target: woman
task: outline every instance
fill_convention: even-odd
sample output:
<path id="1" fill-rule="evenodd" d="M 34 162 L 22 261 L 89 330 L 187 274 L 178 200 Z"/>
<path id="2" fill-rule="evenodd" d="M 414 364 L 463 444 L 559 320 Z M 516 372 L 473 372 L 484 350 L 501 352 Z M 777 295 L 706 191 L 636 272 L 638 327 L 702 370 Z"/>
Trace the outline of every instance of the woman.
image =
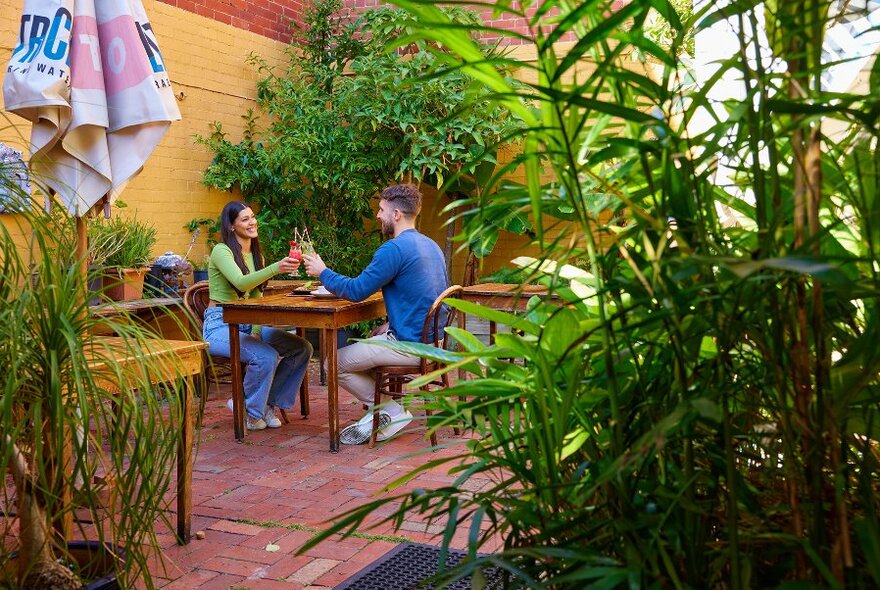
<path id="1" fill-rule="evenodd" d="M 222 309 L 215 304 L 262 296 L 267 280 L 277 274 L 296 272 L 300 264 L 298 260 L 288 257 L 265 267 L 258 239 L 257 222 L 252 210 L 244 203 L 233 201 L 226 204 L 221 213 L 221 242 L 213 248 L 208 265 L 210 304 L 204 316 L 203 338 L 209 345 L 209 353 L 220 356 L 230 357 L 229 329 L 222 319 Z M 312 347 L 306 340 L 286 331 L 265 326 L 240 325 L 240 359 L 248 365 L 243 382 L 248 430 L 258 430 L 281 427 L 281 422 L 275 414 L 275 408 L 289 409 L 293 407 L 312 352 Z M 232 408 L 232 400 L 227 404 Z"/>

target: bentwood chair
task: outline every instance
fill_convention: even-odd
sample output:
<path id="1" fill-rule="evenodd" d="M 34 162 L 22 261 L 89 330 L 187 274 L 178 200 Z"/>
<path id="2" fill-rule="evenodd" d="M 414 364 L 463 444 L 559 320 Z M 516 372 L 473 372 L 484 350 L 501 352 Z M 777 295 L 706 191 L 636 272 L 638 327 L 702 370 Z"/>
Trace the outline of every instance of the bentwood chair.
<path id="1" fill-rule="evenodd" d="M 184 305 L 192 317 L 199 335 L 201 335 L 204 315 L 210 303 L 208 281 L 200 281 L 187 288 L 183 297 Z M 209 355 L 211 361 L 210 365 L 215 369 L 208 378 L 217 383 L 229 383 L 228 379 L 231 374 L 229 367 L 230 359 L 226 357 Z M 300 403 L 302 416 L 307 417 L 309 413 L 309 407 L 308 374 L 302 381 L 300 389 Z M 284 409 L 279 408 L 284 423 L 289 423 L 290 421 Z M 206 395 L 200 402 L 200 415 L 203 415 Z M 243 376 L 247 363 L 241 362 L 241 372 Z M 297 334 L 303 336 L 303 328 L 297 328 Z M 222 372 L 217 372 L 218 367 Z"/>
<path id="2" fill-rule="evenodd" d="M 374 392 L 373 419 L 369 444 L 371 448 L 375 446 L 379 422 L 379 411 L 382 395 L 386 395 L 394 399 L 405 397 L 404 386 L 418 376 L 422 376 L 441 368 L 440 363 L 422 358 L 418 366 L 379 366 L 374 368 L 375 385 Z M 453 324 L 457 317 L 457 310 L 443 304 L 444 299 L 461 297 L 462 289 L 461 285 L 453 285 L 445 290 L 437 297 L 427 313 L 422 329 L 422 343 L 446 350 L 447 342 L 446 328 Z M 430 391 L 431 386 L 450 387 L 448 373 L 444 373 L 439 378 L 419 388 L 423 391 Z M 431 432 L 430 439 L 433 446 L 437 445 L 436 432 Z M 430 410 L 425 408 L 426 416 L 431 416 Z"/>

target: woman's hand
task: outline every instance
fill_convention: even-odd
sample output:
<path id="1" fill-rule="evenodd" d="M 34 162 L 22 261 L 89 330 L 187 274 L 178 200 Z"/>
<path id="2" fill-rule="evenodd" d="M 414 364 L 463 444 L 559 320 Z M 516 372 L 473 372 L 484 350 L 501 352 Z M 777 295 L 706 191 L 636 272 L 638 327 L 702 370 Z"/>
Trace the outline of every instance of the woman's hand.
<path id="1" fill-rule="evenodd" d="M 290 257 L 284 257 L 279 263 L 279 272 L 284 273 L 296 273 L 300 265 L 300 261 L 294 258 Z"/>
<path id="2" fill-rule="evenodd" d="M 313 254 L 303 254 L 303 260 L 306 272 L 308 275 L 318 277 L 327 267 L 319 255 L 317 253 Z"/>

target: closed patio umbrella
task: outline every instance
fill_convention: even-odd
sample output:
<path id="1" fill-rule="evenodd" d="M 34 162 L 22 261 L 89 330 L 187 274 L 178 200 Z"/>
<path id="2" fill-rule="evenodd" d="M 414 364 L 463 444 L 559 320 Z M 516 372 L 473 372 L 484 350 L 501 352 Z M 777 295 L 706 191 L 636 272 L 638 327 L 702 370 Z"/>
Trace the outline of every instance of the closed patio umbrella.
<path id="1" fill-rule="evenodd" d="M 25 0 L 19 33 L 3 83 L 5 109 L 32 121 L 30 168 L 33 176 L 51 188 L 70 213 L 78 218 L 81 253 L 85 253 L 85 224 L 81 218 L 99 202 L 110 203 L 140 170 L 173 121 L 181 119 L 168 74 L 153 31 L 140 0 Z"/>

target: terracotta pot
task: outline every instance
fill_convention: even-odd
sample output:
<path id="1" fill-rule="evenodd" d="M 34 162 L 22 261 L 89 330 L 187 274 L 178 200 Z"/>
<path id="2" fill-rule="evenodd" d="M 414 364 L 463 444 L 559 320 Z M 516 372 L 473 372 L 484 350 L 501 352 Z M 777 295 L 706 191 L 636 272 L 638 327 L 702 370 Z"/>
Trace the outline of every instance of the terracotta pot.
<path id="1" fill-rule="evenodd" d="M 137 299 L 141 299 L 143 295 L 145 277 L 147 270 L 146 268 L 126 268 L 122 269 L 108 269 L 103 279 L 104 283 L 104 294 L 108 299 L 116 301 L 124 301 Z"/>

